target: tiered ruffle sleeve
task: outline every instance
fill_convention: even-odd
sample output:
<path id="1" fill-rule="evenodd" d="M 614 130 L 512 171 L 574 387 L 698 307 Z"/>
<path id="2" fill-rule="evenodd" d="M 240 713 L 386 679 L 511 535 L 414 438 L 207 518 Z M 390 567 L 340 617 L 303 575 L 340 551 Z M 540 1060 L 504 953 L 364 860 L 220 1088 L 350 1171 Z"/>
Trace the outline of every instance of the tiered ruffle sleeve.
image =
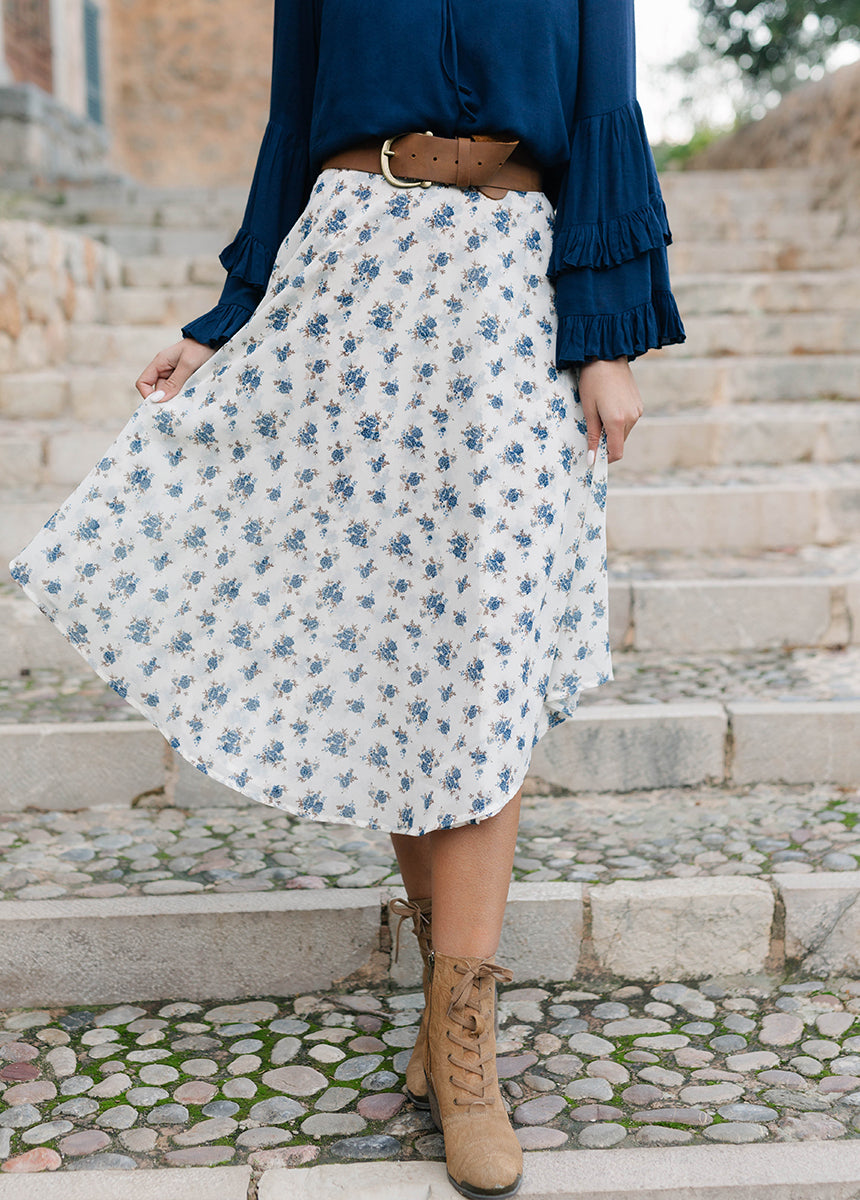
<path id="1" fill-rule="evenodd" d="M 312 6 L 299 0 L 277 0 L 275 7 L 270 109 L 241 225 L 233 240 L 220 252 L 219 259 L 228 274 L 217 305 L 182 327 L 181 334 L 218 349 L 249 320 L 265 292 L 279 246 L 308 202 L 311 187 L 309 145 L 317 55 L 317 36 Z"/>
<path id="2" fill-rule="evenodd" d="M 666 247 L 673 241 L 654 161 L 635 91 L 635 38 L 633 0 L 579 0 L 579 67 L 569 163 L 560 180 L 551 255 L 547 274 L 555 282 L 558 316 L 557 366 L 576 366 L 591 359 L 635 358 L 649 349 L 684 341 L 686 336 L 670 285 Z"/>

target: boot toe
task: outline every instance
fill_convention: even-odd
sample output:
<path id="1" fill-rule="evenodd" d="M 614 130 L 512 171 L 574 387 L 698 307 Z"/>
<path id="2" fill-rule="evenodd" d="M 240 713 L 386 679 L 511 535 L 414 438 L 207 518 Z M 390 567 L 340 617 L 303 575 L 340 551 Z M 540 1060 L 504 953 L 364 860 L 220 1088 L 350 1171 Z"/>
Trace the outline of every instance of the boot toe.
<path id="1" fill-rule="evenodd" d="M 475 1137 L 475 1131 L 464 1128 L 459 1134 L 446 1125 L 445 1139 L 448 1162 L 448 1172 L 452 1182 L 462 1194 L 468 1197 L 505 1197 L 514 1195 L 521 1183 L 523 1164 L 522 1148 L 509 1124 L 506 1129 L 488 1131 L 481 1137 Z"/>

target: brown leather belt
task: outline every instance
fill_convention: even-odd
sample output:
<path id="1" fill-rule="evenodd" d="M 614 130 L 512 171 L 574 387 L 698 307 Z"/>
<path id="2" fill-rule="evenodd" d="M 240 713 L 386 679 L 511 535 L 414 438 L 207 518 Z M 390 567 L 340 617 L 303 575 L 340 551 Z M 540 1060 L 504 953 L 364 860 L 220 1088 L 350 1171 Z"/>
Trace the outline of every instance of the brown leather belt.
<path id="1" fill-rule="evenodd" d="M 428 131 L 396 135 L 383 141 L 377 138 L 366 139 L 332 155 L 322 162 L 320 169 L 342 167 L 383 174 L 393 187 L 427 187 L 432 182 L 475 188 L 493 199 L 502 198 L 508 190 L 542 191 L 542 171 L 539 163 L 517 140 L 501 141 L 490 135 L 449 138 L 434 136 Z"/>

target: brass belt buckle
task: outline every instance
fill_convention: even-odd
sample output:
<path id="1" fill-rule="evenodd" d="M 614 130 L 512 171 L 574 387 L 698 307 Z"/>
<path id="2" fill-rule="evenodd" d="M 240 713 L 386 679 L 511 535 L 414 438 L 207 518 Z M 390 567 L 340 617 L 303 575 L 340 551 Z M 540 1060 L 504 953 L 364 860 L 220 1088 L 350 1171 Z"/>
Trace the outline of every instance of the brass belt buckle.
<path id="1" fill-rule="evenodd" d="M 426 188 L 431 186 L 432 180 L 414 181 L 405 181 L 393 175 L 386 160 L 393 156 L 392 142 L 405 135 L 401 133 L 385 140 L 381 149 L 380 158 L 381 171 L 385 178 L 391 185 L 401 188 L 411 188 L 419 186 Z M 426 130 L 426 135 L 433 136 L 432 131 Z"/>

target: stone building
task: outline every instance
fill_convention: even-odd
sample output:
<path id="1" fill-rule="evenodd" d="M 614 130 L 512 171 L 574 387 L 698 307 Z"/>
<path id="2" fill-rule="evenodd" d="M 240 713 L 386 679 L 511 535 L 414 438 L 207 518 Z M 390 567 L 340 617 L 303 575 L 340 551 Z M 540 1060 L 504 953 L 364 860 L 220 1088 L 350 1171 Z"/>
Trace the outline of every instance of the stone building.
<path id="1" fill-rule="evenodd" d="M 271 60 L 272 0 L 0 0 L 0 172 L 3 186 L 17 187 L 125 175 L 145 183 L 162 185 L 248 183 L 266 118 Z"/>

